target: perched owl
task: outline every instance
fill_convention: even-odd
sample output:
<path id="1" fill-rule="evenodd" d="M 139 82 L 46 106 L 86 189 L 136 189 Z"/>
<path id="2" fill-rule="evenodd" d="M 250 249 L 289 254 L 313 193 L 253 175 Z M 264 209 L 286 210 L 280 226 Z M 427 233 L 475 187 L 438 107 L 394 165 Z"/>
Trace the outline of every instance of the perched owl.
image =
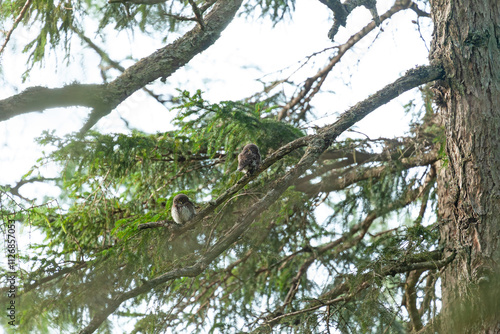
<path id="1" fill-rule="evenodd" d="M 261 162 L 261 158 L 258 146 L 254 144 L 247 144 L 242 151 L 238 156 L 238 171 L 246 171 L 247 174 L 251 174 L 257 169 L 258 169 Z"/>
<path id="2" fill-rule="evenodd" d="M 183 194 L 179 194 L 174 197 L 172 206 L 171 211 L 172 217 L 177 224 L 182 225 L 192 219 L 196 213 L 195 205 L 191 202 L 187 196 Z"/>

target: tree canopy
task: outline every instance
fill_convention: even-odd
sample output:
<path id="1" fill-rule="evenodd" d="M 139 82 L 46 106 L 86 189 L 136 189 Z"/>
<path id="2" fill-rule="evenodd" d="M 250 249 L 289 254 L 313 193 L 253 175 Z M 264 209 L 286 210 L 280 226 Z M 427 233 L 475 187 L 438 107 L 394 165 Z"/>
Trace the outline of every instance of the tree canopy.
<path id="1" fill-rule="evenodd" d="M 15 327 L 4 317 L 1 321 L 7 331 L 46 333 L 56 332 L 205 333 L 273 332 L 316 333 L 401 333 L 431 329 L 441 313 L 440 271 L 455 259 L 455 251 L 444 252 L 439 233 L 437 175 L 448 163 L 443 117 L 436 111 L 443 98 L 431 83 L 446 76 L 442 64 L 416 64 L 392 83 L 379 85 L 377 78 L 365 78 L 372 88 L 371 95 L 322 122 L 342 96 L 333 94 L 332 76 L 340 75 L 343 62 L 359 62 L 357 51 L 377 45 L 379 36 L 399 27 L 387 24 L 401 12 L 411 12 L 416 33 L 432 24 L 427 1 L 397 0 L 382 12 L 383 1 L 321 0 L 323 12 L 329 13 L 331 29 L 316 32 L 325 37 L 325 48 L 297 61 L 301 76 L 279 74 L 260 79 L 263 89 L 238 100 L 227 98 L 212 102 L 202 87 L 190 90 L 170 81 L 175 72 L 188 67 L 193 58 L 215 45 L 223 32 L 230 30 L 236 16 L 258 24 L 271 22 L 273 27 L 293 23 L 299 0 L 152 0 L 66 1 L 16 0 L 0 2 L 3 41 L 0 51 L 4 56 L 21 53 L 27 56 L 21 85 L 0 100 L 0 121 L 6 123 L 19 116 L 63 107 L 66 112 L 88 112 L 78 130 L 62 136 L 49 127 L 37 140 L 42 150 L 36 163 L 17 183 L 0 185 L 2 220 L 13 220 L 25 228 L 21 235 L 34 231 L 44 238 L 19 249 L 18 304 Z M 140 90 L 173 116 L 169 129 L 148 134 L 127 121 L 128 129 L 120 132 L 102 131 L 97 125 Z M 409 130 L 402 136 L 374 138 L 348 130 L 373 111 L 413 88 L 418 93 L 401 108 L 410 116 Z M 184 193 L 200 207 L 193 219 L 181 227 L 173 222 L 170 211 L 175 194 Z M 249 142 L 259 146 L 263 161 L 253 174 L 236 172 L 239 152 Z M 55 66 L 61 78 L 54 87 L 31 84 L 36 69 Z M 46 183 L 59 190 L 56 197 L 21 192 L 26 184 Z M 153 39 L 162 47 L 137 60 L 133 49 Z M 118 60 L 114 38 L 124 31 L 130 40 Z M 69 80 L 61 73 L 81 62 L 79 75 Z M 347 38 L 339 37 L 352 22 L 364 24 Z M 99 57 L 99 65 L 92 69 L 85 57 L 91 53 Z M 88 82 L 84 72 L 100 73 L 101 82 Z M 197 71 L 192 69 L 187 80 L 196 80 Z M 141 105 L 135 107 L 137 113 L 148 113 Z M 268 54 L 269 59 L 280 59 L 281 54 Z M 12 64 L 1 62 L 3 73 Z M 10 302 L 4 292 L 1 305 Z M 16 38 L 22 30 L 29 38 Z M 378 66 L 391 67 L 381 59 Z M 4 277 L 11 270 L 3 265 Z"/>

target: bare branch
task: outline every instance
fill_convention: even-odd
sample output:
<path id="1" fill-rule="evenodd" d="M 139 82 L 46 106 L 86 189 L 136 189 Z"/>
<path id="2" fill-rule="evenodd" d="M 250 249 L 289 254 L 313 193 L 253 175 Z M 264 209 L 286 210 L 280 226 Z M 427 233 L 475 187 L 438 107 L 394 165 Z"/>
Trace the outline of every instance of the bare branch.
<path id="1" fill-rule="evenodd" d="M 7 44 L 8 43 L 13 32 L 15 30 L 19 23 L 23 18 L 27 10 L 31 4 L 33 0 L 27 0 L 21 11 L 18 16 L 14 22 L 12 27 L 8 32 L 7 34 L 4 42 L 0 48 L 0 54 L 3 52 Z"/>
<path id="2" fill-rule="evenodd" d="M 397 264 L 385 266 L 381 269 L 363 275 L 362 283 L 358 283 L 355 291 L 350 293 L 345 296 L 339 297 L 338 296 L 349 291 L 350 284 L 347 282 L 342 283 L 333 290 L 314 302 L 312 307 L 280 315 L 266 320 L 260 327 L 252 332 L 258 333 L 263 328 L 269 329 L 283 319 L 289 317 L 311 312 L 323 307 L 330 305 L 337 304 L 341 302 L 346 302 L 350 300 L 363 290 L 371 286 L 374 277 L 394 275 L 400 273 L 416 270 L 425 270 L 438 269 L 447 265 L 453 261 L 456 253 L 454 252 L 449 256 L 443 259 L 440 251 L 433 251 L 424 253 L 416 254 L 411 258 Z M 329 299 L 322 298 L 328 296 Z"/>
<path id="3" fill-rule="evenodd" d="M 431 17 L 430 13 L 424 12 L 426 11 L 421 10 L 415 2 L 412 2 L 409 8 L 413 10 L 419 17 L 426 17 L 430 18 Z"/>
<path id="4" fill-rule="evenodd" d="M 0 101 L 0 122 L 15 116 L 30 112 L 38 111 L 42 111 L 46 109 L 60 107 L 81 106 L 93 108 L 98 108 L 102 106 L 104 101 L 104 97 L 106 94 L 106 85 L 101 85 L 70 84 L 61 88 L 31 87 L 20 93 Z"/>
<path id="5" fill-rule="evenodd" d="M 405 285 L 405 306 L 407 310 L 410 317 L 411 326 L 413 331 L 418 331 L 422 329 L 423 325 L 417 307 L 417 293 L 415 287 L 421 275 L 425 271 L 422 269 L 418 269 L 420 270 L 415 270 L 408 273 Z"/>
<path id="6" fill-rule="evenodd" d="M 12 194 L 25 200 L 29 201 L 30 200 L 24 197 L 25 196 L 20 195 L 19 190 L 22 186 L 26 184 L 38 182 L 53 181 L 57 180 L 57 178 L 50 178 L 34 177 L 36 178 L 25 179 L 18 182 L 17 182 L 15 186 L 11 187 L 9 187 L 8 191 Z"/>
<path id="7" fill-rule="evenodd" d="M 107 53 L 99 47 L 79 29 L 76 27 L 72 25 L 71 28 L 81 39 L 99 55 L 102 59 L 113 67 L 123 73 L 126 69 L 117 62 L 111 59 Z"/>
<path id="8" fill-rule="evenodd" d="M 126 69 L 122 66 L 116 61 L 112 60 L 106 52 L 99 47 L 79 29 L 71 25 L 71 28 L 83 41 L 87 43 L 89 47 L 93 49 L 101 58 L 103 60 L 109 64 L 114 68 L 123 73 Z M 160 103 L 165 102 L 161 100 L 159 95 L 155 94 L 154 92 L 144 86 L 143 89 L 146 92 Z"/>
<path id="9" fill-rule="evenodd" d="M 347 42 L 339 46 L 337 54 L 333 56 L 327 65 L 320 70 L 313 76 L 307 79 L 299 93 L 288 102 L 280 111 L 278 115 L 279 120 L 284 119 L 290 112 L 294 108 L 298 105 L 302 105 L 307 104 L 320 89 L 322 85 L 325 81 L 328 75 L 337 63 L 339 63 L 345 53 L 355 45 L 359 41 L 374 29 L 376 26 L 375 22 L 371 22 L 365 26 L 365 27 L 355 34 L 350 37 Z M 395 13 L 408 8 L 397 1 L 387 12 L 380 16 L 380 20 L 384 21 L 392 17 Z"/>
<path id="10" fill-rule="evenodd" d="M 190 21 L 197 22 L 197 21 L 196 17 L 187 17 L 179 15 L 168 13 L 164 13 L 161 15 L 164 15 L 168 17 L 172 18 L 179 21 Z"/>
<path id="11" fill-rule="evenodd" d="M 402 163 L 397 166 L 390 164 L 374 167 L 366 168 L 361 170 L 355 169 L 348 171 L 331 172 L 328 176 L 324 177 L 320 183 L 312 184 L 306 181 L 304 182 L 299 179 L 296 186 L 296 190 L 305 192 L 312 197 L 321 192 L 327 193 L 332 191 L 336 191 L 347 187 L 360 181 L 372 178 L 377 178 L 388 172 L 397 170 L 397 168 L 409 169 L 413 167 L 430 165 L 439 159 L 437 149 L 422 156 L 407 158 L 403 159 Z"/>
<path id="12" fill-rule="evenodd" d="M 192 8 L 193 12 L 195 15 L 197 21 L 202 29 L 203 31 L 205 28 L 205 24 L 203 20 L 202 13 L 200 9 L 193 0 L 188 0 L 188 1 Z"/>

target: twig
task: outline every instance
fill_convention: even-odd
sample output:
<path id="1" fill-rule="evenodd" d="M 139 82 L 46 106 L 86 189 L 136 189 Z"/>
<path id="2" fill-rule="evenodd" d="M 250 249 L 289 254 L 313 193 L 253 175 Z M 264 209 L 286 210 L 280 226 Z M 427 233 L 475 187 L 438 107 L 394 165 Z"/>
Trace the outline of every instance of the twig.
<path id="1" fill-rule="evenodd" d="M 29 201 L 30 200 L 19 194 L 19 189 L 26 184 L 31 183 L 37 182 L 52 181 L 58 180 L 58 178 L 50 178 L 34 177 L 36 178 L 25 179 L 18 182 L 16 184 L 14 187 L 10 187 L 8 190 L 10 193 L 23 199 L 27 201 Z"/>
<path id="2" fill-rule="evenodd" d="M 139 224 L 137 228 L 138 230 L 142 230 L 150 228 L 156 228 L 160 227 L 173 226 L 176 224 L 174 221 L 165 220 L 161 220 L 156 222 L 151 222 L 140 224 Z"/>
<path id="3" fill-rule="evenodd" d="M 187 17 L 170 13 L 163 13 L 162 15 L 172 18 L 179 21 L 195 21 L 196 23 L 197 19 L 194 17 Z"/>
<path id="4" fill-rule="evenodd" d="M 188 0 L 188 1 L 191 6 L 197 22 L 199 23 L 202 30 L 205 30 L 205 23 L 204 23 L 202 14 L 200 10 L 196 4 L 193 0 Z"/>
<path id="5" fill-rule="evenodd" d="M 309 102 L 311 99 L 320 89 L 325 80 L 335 65 L 340 62 L 345 53 L 377 26 L 374 22 L 369 22 L 365 27 L 355 34 L 350 37 L 347 42 L 337 47 L 338 51 L 336 55 L 332 57 L 328 64 L 319 71 L 313 76 L 306 80 L 303 87 L 300 92 L 287 103 L 278 113 L 278 120 L 284 119 L 290 112 L 294 108 L 298 105 L 305 102 Z M 398 12 L 407 8 L 396 2 L 386 13 L 379 17 L 382 22 L 388 19 Z"/>
<path id="6" fill-rule="evenodd" d="M 33 0 L 27 0 L 22 9 L 20 13 L 14 22 L 12 27 L 8 32 L 6 36 L 5 40 L 3 44 L 0 48 L 0 54 L 3 52 L 7 44 L 8 43 L 13 32 L 16 28 L 24 16 L 32 1 Z"/>

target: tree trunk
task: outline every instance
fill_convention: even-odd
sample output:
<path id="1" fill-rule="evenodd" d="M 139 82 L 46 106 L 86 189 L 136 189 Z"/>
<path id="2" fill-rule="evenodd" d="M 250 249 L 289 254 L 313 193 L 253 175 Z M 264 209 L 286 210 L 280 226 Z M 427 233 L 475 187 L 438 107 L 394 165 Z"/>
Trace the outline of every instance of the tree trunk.
<path id="1" fill-rule="evenodd" d="M 439 216 L 441 239 L 446 255 L 455 250 L 457 257 L 442 273 L 442 309 L 439 333 L 500 333 L 500 270 L 500 158 L 500 0 L 431 0 L 432 12 L 435 28 L 430 62 L 442 63 L 446 72 L 446 79 L 436 85 L 437 100 L 445 126 L 447 159 L 443 163 L 438 177 Z"/>

